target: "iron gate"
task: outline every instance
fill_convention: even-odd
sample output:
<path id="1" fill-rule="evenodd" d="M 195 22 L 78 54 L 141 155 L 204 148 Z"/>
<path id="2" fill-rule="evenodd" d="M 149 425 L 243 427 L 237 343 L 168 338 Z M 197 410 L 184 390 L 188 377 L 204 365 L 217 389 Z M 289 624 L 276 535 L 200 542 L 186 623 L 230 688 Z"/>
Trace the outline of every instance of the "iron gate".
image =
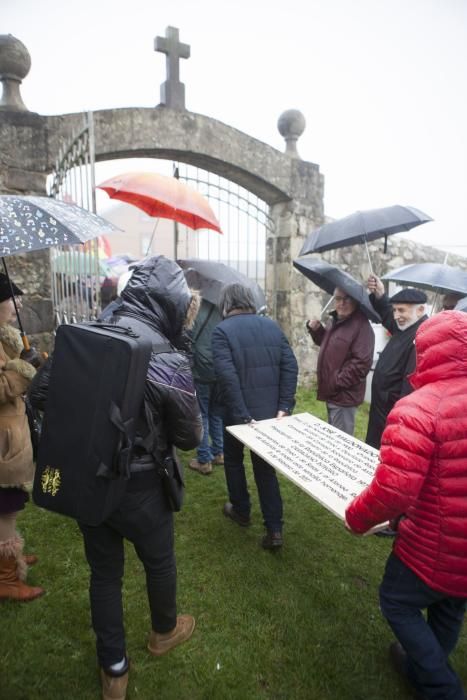
<path id="1" fill-rule="evenodd" d="M 274 292 L 266 289 L 266 242 L 274 233 L 274 223 L 269 213 L 269 206 L 262 200 L 244 188 L 222 177 L 193 166 L 178 163 L 174 165 L 178 172 L 179 177 L 197 190 L 208 199 L 221 225 L 223 236 L 214 231 L 192 232 L 184 226 L 184 237 L 178 236 L 177 257 L 190 257 L 190 239 L 194 241 L 196 256 L 204 259 L 220 261 L 236 269 L 257 282 L 265 291 Z"/>
<path id="2" fill-rule="evenodd" d="M 101 307 L 101 285 L 107 271 L 99 256 L 99 239 L 95 239 L 82 246 L 62 246 L 51 250 L 52 294 L 56 324 L 80 322 L 97 318 Z M 74 203 L 89 211 L 96 212 L 94 169 L 94 144 L 93 115 L 91 111 L 84 116 L 83 130 L 72 136 L 70 142 L 61 148 L 49 184 L 49 194 L 55 198 Z"/>
<path id="3" fill-rule="evenodd" d="M 223 262 L 258 282 L 270 297 L 274 298 L 273 289 L 266 289 L 266 241 L 275 231 L 267 204 L 247 190 L 218 175 L 187 164 L 158 161 L 172 167 L 174 174 L 205 196 L 209 201 L 221 225 L 223 235 L 210 230 L 194 231 L 180 224 L 174 224 L 174 258 L 195 257 Z M 52 282 L 52 292 L 56 324 L 89 320 L 97 317 L 101 308 L 101 298 L 108 270 L 104 259 L 100 257 L 100 240 L 94 240 L 84 246 L 68 246 L 51 250 Z M 84 116 L 83 127 L 60 152 L 49 183 L 49 195 L 74 203 L 96 213 L 93 116 L 91 111 Z"/>

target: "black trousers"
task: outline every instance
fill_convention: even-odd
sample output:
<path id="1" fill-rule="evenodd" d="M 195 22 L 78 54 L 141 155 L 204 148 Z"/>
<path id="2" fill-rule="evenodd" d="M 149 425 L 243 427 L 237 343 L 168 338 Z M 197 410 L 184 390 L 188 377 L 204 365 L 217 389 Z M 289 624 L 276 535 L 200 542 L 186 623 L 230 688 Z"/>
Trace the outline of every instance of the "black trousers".
<path id="1" fill-rule="evenodd" d="M 90 599 L 92 623 L 95 634 L 98 660 L 101 667 L 106 668 L 122 660 L 126 652 L 122 599 L 122 580 L 124 572 L 124 538 L 134 545 L 135 550 L 145 569 L 147 593 L 151 615 L 152 629 L 160 633 L 170 632 L 176 626 L 176 568 L 174 550 L 173 514 L 167 507 L 159 477 L 153 472 L 146 472 L 130 479 L 127 491 L 120 506 L 105 523 L 98 526 L 79 525 L 84 538 L 85 554 L 91 570 L 90 583 Z"/>

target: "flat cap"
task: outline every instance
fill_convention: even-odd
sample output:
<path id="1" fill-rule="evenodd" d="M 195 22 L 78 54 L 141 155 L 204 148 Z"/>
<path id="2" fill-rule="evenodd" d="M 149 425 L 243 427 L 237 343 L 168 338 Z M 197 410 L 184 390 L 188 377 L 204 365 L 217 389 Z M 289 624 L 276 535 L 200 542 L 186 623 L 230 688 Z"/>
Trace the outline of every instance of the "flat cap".
<path id="1" fill-rule="evenodd" d="M 389 299 L 390 303 L 422 304 L 424 304 L 427 302 L 427 298 L 426 294 L 422 291 L 418 289 L 412 288 L 407 288 L 398 292 Z"/>

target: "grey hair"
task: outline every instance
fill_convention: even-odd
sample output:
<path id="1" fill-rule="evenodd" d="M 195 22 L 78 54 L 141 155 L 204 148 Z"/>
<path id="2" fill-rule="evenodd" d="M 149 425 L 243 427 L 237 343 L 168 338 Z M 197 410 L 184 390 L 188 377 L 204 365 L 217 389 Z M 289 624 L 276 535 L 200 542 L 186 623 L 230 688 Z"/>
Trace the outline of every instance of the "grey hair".
<path id="1" fill-rule="evenodd" d="M 247 287 L 238 283 L 234 283 L 228 285 L 223 288 L 220 295 L 218 307 L 222 316 L 225 317 L 233 311 L 238 310 L 252 313 L 256 313 L 256 304 L 251 290 Z"/>
<path id="2" fill-rule="evenodd" d="M 191 294 L 191 298 L 190 303 L 187 310 L 184 326 L 186 328 L 189 330 L 193 328 L 201 303 L 201 296 L 199 290 L 190 289 Z"/>

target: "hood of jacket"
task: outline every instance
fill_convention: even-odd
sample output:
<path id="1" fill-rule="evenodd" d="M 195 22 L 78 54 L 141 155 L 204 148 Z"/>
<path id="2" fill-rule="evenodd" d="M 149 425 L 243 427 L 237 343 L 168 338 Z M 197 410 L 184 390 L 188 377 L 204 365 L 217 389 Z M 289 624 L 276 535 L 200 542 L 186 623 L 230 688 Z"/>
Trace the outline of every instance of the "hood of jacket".
<path id="1" fill-rule="evenodd" d="M 174 344 L 182 333 L 188 308 L 191 300 L 191 293 L 186 282 L 182 269 L 173 261 L 163 256 L 157 256 L 144 261 L 135 269 L 129 281 L 123 290 L 121 296 L 121 304 L 116 312 L 118 315 L 131 316 L 147 324 L 170 340 Z"/>
<path id="2" fill-rule="evenodd" d="M 422 323 L 417 331 L 415 338 L 416 358 L 416 370 L 409 378 L 413 387 L 417 389 L 425 385 L 436 381 L 467 376 L 467 314 L 459 311 L 444 311 L 434 315 Z"/>

